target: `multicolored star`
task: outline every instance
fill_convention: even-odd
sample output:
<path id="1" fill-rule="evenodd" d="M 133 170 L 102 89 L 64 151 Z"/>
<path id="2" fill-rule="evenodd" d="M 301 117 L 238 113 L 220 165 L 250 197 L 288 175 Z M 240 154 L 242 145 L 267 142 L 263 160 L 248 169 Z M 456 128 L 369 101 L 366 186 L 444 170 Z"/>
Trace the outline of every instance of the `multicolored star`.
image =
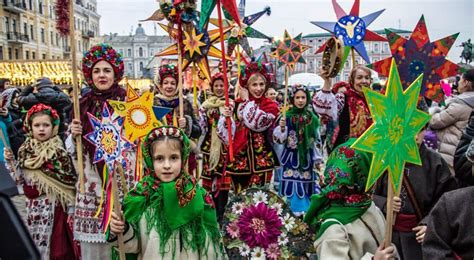
<path id="1" fill-rule="evenodd" d="M 294 38 L 293 39 L 285 29 L 283 40 L 279 42 L 277 47 L 275 51 L 270 54 L 270 56 L 277 58 L 280 66 L 284 64 L 292 71 L 293 71 L 296 63 L 306 63 L 306 62 L 302 55 L 304 51 L 309 50 L 310 46 L 302 44 L 301 41 L 302 34 L 301 33 Z"/>
<path id="2" fill-rule="evenodd" d="M 184 31 L 185 37 L 183 41 L 184 47 L 185 52 L 188 52 L 192 60 L 193 57 L 195 52 L 198 55 L 203 55 L 201 48 L 207 45 L 205 38 L 203 33 L 196 34 L 196 29 L 194 27 L 191 31 L 191 36 L 188 32 Z"/>
<path id="3" fill-rule="evenodd" d="M 430 121 L 430 116 L 417 108 L 417 103 L 422 81 L 423 74 L 420 74 L 414 82 L 404 91 L 400 79 L 394 59 L 392 59 L 388 81 L 385 96 L 368 88 L 363 89 L 374 122 L 352 146 L 352 148 L 372 153 L 373 157 L 366 186 L 367 191 L 387 169 L 395 192 L 399 191 L 401 179 L 406 162 L 421 165 L 421 161 L 418 148 L 416 141 L 416 136 L 420 130 Z"/>
<path id="4" fill-rule="evenodd" d="M 161 126 L 161 122 L 157 121 L 172 110 L 170 108 L 153 106 L 153 92 L 148 91 L 139 96 L 131 87 L 127 86 L 127 101 L 125 102 L 113 100 L 108 100 L 108 103 L 114 108 L 114 112 L 124 118 L 124 125 L 125 133 L 128 139 L 133 142 L 137 139 L 146 135 L 154 128 Z"/>
<path id="5" fill-rule="evenodd" d="M 446 78 L 457 75 L 460 71 L 459 66 L 446 59 L 447 54 L 454 43 L 459 34 L 457 33 L 431 43 L 428 34 L 424 17 L 422 16 L 409 39 L 405 39 L 404 37 L 395 33 L 388 29 L 385 30 L 390 46 L 392 56 L 367 66 L 373 69 L 384 76 L 388 76 L 392 57 L 396 63 L 404 89 L 408 87 L 411 82 L 416 79 L 419 74 L 423 73 L 425 76 L 422 81 L 421 95 L 438 103 L 444 100 L 444 94 L 442 90 L 440 80 Z"/>
<path id="6" fill-rule="evenodd" d="M 371 63 L 363 41 L 386 41 L 386 39 L 379 35 L 367 29 L 367 28 L 385 9 L 375 12 L 363 17 L 359 17 L 359 12 L 360 0 L 355 0 L 353 5 L 349 14 L 346 13 L 335 0 L 332 0 L 333 7 L 338 20 L 337 22 L 328 22 L 312 21 L 311 23 L 333 34 L 343 42 L 345 46 L 344 49 L 344 53 L 342 61 L 342 67 L 345 64 L 350 50 L 354 48 L 361 57 L 368 63 Z M 321 48 L 316 52 L 317 53 L 321 52 Z"/>

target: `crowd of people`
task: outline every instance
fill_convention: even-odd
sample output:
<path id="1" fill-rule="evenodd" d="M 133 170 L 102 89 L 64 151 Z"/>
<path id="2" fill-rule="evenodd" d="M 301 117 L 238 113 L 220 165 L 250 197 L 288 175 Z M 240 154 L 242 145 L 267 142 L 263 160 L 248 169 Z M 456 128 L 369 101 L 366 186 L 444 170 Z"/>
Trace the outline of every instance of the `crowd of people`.
<path id="1" fill-rule="evenodd" d="M 284 105 L 283 94 L 276 91 L 267 66 L 260 61 L 253 61 L 246 65 L 236 84 L 237 95 L 226 106 L 224 74 L 214 73 L 210 82 L 210 93 L 197 108 L 186 99 L 180 99 L 178 88 L 179 74 L 178 67 L 170 64 L 161 65 L 156 72 L 154 105 L 172 109 L 161 121 L 163 125 L 152 130 L 140 141 L 141 149 L 135 148 L 123 154 L 127 162 L 123 178 L 117 178 L 121 212 L 113 212 L 109 227 L 102 225 L 105 162 L 93 163 L 96 146 L 83 138 L 83 165 L 78 165 L 75 140 L 94 130 L 87 113 L 100 119 L 103 106 L 110 100 L 126 101 L 126 91 L 119 83 L 125 71 L 121 55 L 109 45 L 99 43 L 84 54 L 82 69 L 87 89 L 80 98 L 80 118 L 73 118 L 71 98 L 46 78 L 37 79 L 31 86 L 21 89 L 9 85 L 7 80 L 1 80 L 0 127 L 5 140 L 0 159 L 10 170 L 26 200 L 26 225 L 43 259 L 111 259 L 117 256 L 117 238 L 123 235 L 125 252 L 146 259 L 227 259 L 223 238 L 229 234 L 222 228 L 224 213 L 230 196 L 251 187 L 274 191 L 286 201 L 295 216 L 303 219 L 314 231 L 314 254 L 321 259 L 474 259 L 473 215 L 474 181 L 474 68 L 462 74 L 455 96 L 449 98 L 443 106 L 434 103 L 420 108 L 433 115 L 431 120 L 416 137 L 423 165 L 406 164 L 400 196 L 388 198 L 388 179 L 385 174 L 371 190 L 365 189 L 372 158 L 370 153 L 354 150 L 350 145 L 374 123 L 362 89 L 373 85 L 371 70 L 361 65 L 354 66 L 348 81 L 332 84 L 331 79 L 325 77 L 322 89 L 311 93 L 305 85 L 289 86 L 288 109 Z M 387 211 L 387 200 L 393 201 L 396 216 L 393 228 L 392 246 L 384 247 L 385 222 Z M 143 159 L 143 179 L 136 179 L 136 158 Z M 78 168 L 84 169 L 84 192 L 79 192 Z"/>

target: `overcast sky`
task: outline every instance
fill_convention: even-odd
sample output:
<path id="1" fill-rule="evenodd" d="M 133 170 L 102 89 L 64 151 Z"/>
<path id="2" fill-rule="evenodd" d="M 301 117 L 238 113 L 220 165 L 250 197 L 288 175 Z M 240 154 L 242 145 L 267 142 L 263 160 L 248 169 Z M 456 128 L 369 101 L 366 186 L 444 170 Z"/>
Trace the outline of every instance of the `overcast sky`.
<path id="1" fill-rule="evenodd" d="M 400 28 L 412 31 L 421 15 L 425 15 L 430 40 L 433 41 L 455 33 L 461 32 L 454 46 L 460 45 L 460 43 L 472 37 L 474 42 L 474 0 L 361 0 L 359 16 L 363 16 L 382 9 L 387 9 L 367 29 L 376 30 L 387 28 Z M 270 36 L 280 38 L 286 28 L 292 36 L 300 33 L 305 34 L 326 32 L 313 24 L 309 21 L 335 21 L 336 17 L 330 0 L 246 0 L 246 15 L 261 11 L 265 6 L 270 6 L 272 12 L 270 16 L 263 17 L 255 23 L 253 27 Z M 101 34 L 116 33 L 120 35 L 127 35 L 138 26 L 139 20 L 149 17 L 159 6 L 156 0 L 98 0 L 98 12 L 102 16 L 100 27 Z M 458 63 L 462 48 L 452 47 L 448 57 Z M 348 13 L 353 5 L 354 0 L 338 0 L 341 6 Z M 152 22 L 146 22 L 142 24 L 148 35 L 154 35 L 154 26 Z M 261 45 L 262 41 L 251 41 L 255 48 Z M 161 35 L 166 34 L 159 26 L 156 34 Z"/>

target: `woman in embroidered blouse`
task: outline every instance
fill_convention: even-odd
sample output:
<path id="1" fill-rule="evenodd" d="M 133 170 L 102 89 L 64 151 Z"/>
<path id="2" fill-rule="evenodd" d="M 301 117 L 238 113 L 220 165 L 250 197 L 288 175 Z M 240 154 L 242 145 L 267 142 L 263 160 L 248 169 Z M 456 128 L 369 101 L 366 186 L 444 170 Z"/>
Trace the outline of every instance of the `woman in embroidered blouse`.
<path id="1" fill-rule="evenodd" d="M 316 113 L 327 122 L 332 123 L 335 127 L 328 126 L 328 138 L 330 138 L 329 148 L 338 146 L 346 141 L 350 138 L 359 138 L 372 123 L 370 112 L 362 91 L 363 87 L 369 87 L 372 81 L 371 76 L 371 71 L 367 68 L 361 65 L 357 65 L 351 72 L 349 78 L 349 88 L 343 93 L 338 93 L 334 94 L 331 90 L 330 78 L 324 78 L 324 85 L 322 90 L 316 93 L 313 97 L 313 107 Z"/>
<path id="2" fill-rule="evenodd" d="M 240 85 L 240 98 L 236 100 L 236 129 L 233 142 L 234 158 L 233 162 L 228 162 L 226 170 L 231 175 L 232 179 L 233 189 L 238 192 L 253 185 L 261 186 L 270 182 L 275 165 L 278 165 L 278 161 L 272 147 L 271 136 L 275 121 L 279 113 L 279 109 L 277 103 L 265 97 L 265 92 L 270 83 L 270 77 L 267 69 L 265 65 L 260 63 L 252 62 L 245 69 L 241 74 L 239 81 Z M 224 116 L 219 120 L 218 129 L 223 140 L 228 140 Z"/>

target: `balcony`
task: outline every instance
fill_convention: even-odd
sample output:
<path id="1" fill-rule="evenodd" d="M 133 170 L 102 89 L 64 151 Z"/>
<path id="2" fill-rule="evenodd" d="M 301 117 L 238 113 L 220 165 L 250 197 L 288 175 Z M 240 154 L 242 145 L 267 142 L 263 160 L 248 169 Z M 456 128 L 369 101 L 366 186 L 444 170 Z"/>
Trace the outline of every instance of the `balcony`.
<path id="1" fill-rule="evenodd" d="M 8 42 L 17 43 L 28 43 L 29 41 L 29 36 L 26 34 L 22 34 L 18 32 L 8 32 L 7 35 L 7 40 Z"/>
<path id="2" fill-rule="evenodd" d="M 14 13 L 22 13 L 27 11 L 26 4 L 26 2 L 24 1 L 20 1 L 4 0 L 3 3 L 3 7 L 5 11 L 8 11 Z"/>
<path id="3" fill-rule="evenodd" d="M 67 54 L 71 53 L 71 47 L 69 46 L 67 46 L 63 48 L 64 53 Z"/>
<path id="4" fill-rule="evenodd" d="M 94 33 L 93 31 L 89 30 L 87 31 L 82 31 L 82 37 L 85 38 L 93 38 L 95 34 Z"/>

